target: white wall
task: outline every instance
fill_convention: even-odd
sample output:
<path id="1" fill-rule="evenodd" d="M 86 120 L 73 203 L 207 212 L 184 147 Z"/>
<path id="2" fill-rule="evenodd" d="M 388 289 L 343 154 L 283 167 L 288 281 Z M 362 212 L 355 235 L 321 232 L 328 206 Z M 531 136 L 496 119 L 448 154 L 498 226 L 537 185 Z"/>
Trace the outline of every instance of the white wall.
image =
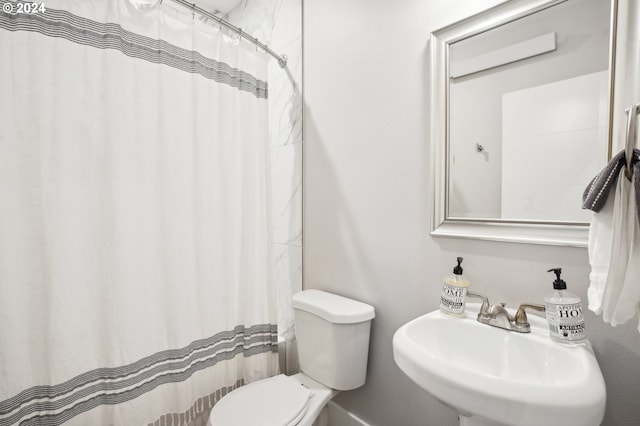
<path id="1" fill-rule="evenodd" d="M 608 147 L 609 80 L 607 71 L 600 71 L 521 90 L 506 93 L 502 95 L 501 146 L 501 219 L 514 219 L 576 221 L 590 222 L 594 212 L 582 208 L 582 193 L 587 185 L 607 161 Z"/>
<path id="2" fill-rule="evenodd" d="M 624 149 L 624 143 L 626 131 L 626 117 L 624 110 L 632 104 L 640 102 L 640 56 L 640 2 L 636 0 L 619 0 L 619 10 L 617 50 L 617 64 L 615 76 L 616 83 L 615 90 L 613 129 L 613 140 L 614 152 Z"/>
<path id="3" fill-rule="evenodd" d="M 429 232 L 428 83 L 428 37 L 430 32 L 499 2 L 495 0 L 460 0 L 453 2 L 446 0 L 349 0 L 306 0 L 303 5 L 304 51 L 304 288 L 320 288 L 374 304 L 377 315 L 373 323 L 368 380 L 361 389 L 340 394 L 335 402 L 374 426 L 457 425 L 456 413 L 421 391 L 397 368 L 393 360 L 391 342 L 394 331 L 410 319 L 437 308 L 441 278 L 450 273 L 457 255 L 465 257 L 464 267 L 474 289 L 513 306 L 521 302 L 540 302 L 551 288 L 552 276 L 545 271 L 553 266 L 562 266 L 570 288 L 585 299 L 589 268 L 585 249 L 536 246 L 429 237 Z M 640 418 L 640 337 L 633 323 L 613 329 L 591 314 L 586 315 L 586 324 L 607 382 L 608 404 L 604 426 L 625 426 L 636 424 Z"/>

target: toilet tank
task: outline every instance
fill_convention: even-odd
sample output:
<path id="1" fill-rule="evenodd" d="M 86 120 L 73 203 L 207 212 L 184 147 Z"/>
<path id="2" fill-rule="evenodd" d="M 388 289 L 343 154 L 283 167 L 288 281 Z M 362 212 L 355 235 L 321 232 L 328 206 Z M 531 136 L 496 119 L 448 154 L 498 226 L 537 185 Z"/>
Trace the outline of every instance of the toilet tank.
<path id="1" fill-rule="evenodd" d="M 371 321 L 375 315 L 373 307 L 367 304 L 320 290 L 305 290 L 294 295 L 293 302 L 300 370 L 306 375 L 328 387 L 338 390 L 348 390 L 357 388 L 363 385 L 366 379 L 370 330 Z"/>

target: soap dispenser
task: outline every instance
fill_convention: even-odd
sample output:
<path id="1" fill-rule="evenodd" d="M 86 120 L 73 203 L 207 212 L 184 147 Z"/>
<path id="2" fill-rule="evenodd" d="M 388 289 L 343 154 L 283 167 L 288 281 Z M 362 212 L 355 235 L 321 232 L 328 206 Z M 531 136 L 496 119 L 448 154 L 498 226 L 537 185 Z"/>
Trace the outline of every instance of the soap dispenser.
<path id="1" fill-rule="evenodd" d="M 585 326 L 581 301 L 579 297 L 567 290 L 567 286 L 565 281 L 561 279 L 562 268 L 552 268 L 548 272 L 555 272 L 556 278 L 553 284 L 554 291 L 545 298 L 546 317 L 548 321 L 551 339 L 558 342 L 570 345 L 580 344 L 584 342 L 586 337 L 585 332 Z"/>
<path id="2" fill-rule="evenodd" d="M 457 257 L 457 265 L 453 269 L 453 275 L 444 278 L 441 295 L 440 304 L 440 310 L 444 313 L 452 316 L 456 316 L 460 317 L 464 316 L 465 304 L 467 289 L 470 283 L 467 279 L 462 276 L 463 270 L 461 266 L 463 259 L 462 257 Z"/>

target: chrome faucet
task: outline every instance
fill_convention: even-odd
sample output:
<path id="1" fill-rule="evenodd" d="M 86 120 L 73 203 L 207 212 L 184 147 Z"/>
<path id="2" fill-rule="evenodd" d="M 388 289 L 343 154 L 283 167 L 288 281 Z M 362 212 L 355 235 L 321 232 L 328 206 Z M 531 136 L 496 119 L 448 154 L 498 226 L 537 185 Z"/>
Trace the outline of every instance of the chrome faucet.
<path id="1" fill-rule="evenodd" d="M 544 312 L 545 308 L 544 305 L 532 304 L 521 304 L 513 317 L 507 310 L 504 303 L 496 305 L 489 302 L 487 296 L 473 291 L 467 291 L 467 296 L 477 297 L 482 299 L 482 304 L 479 312 L 477 316 L 477 321 L 484 324 L 522 333 L 529 333 L 531 330 L 526 313 L 526 309 L 531 309 Z"/>

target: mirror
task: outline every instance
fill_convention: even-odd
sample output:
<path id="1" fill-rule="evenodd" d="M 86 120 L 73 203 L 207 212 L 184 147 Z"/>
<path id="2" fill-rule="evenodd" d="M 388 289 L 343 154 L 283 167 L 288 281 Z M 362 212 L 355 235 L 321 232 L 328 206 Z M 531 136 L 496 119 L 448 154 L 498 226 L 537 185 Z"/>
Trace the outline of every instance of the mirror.
<path id="1" fill-rule="evenodd" d="M 484 12 L 435 32 L 431 36 L 431 137 L 433 166 L 434 204 L 432 235 L 452 236 L 506 241 L 586 247 L 591 212 L 581 209 L 582 192 L 591 179 L 603 168 L 611 154 L 609 123 L 611 105 L 612 19 L 615 0 L 528 0 L 506 2 Z"/>

